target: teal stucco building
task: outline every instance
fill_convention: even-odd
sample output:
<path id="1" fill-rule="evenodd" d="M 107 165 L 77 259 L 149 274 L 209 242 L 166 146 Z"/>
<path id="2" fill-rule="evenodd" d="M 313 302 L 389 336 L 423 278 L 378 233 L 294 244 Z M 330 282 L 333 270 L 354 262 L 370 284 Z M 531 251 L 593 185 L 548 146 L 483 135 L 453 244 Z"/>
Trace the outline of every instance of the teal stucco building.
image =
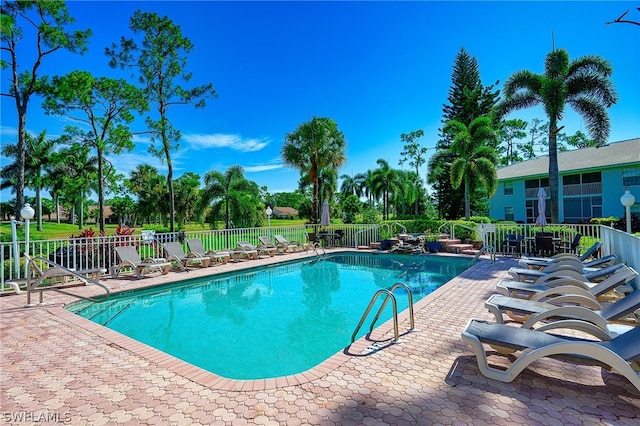
<path id="1" fill-rule="evenodd" d="M 557 153 L 560 178 L 559 185 L 559 217 L 561 223 L 587 223 L 591 217 L 623 217 L 626 211 L 619 200 L 627 187 L 637 200 L 630 211 L 640 217 L 640 138 L 636 138 L 609 144 L 599 148 L 585 148 Z M 540 186 L 549 194 L 548 167 L 549 160 L 547 155 L 536 159 L 530 160 L 504 167 L 498 170 L 498 188 L 495 195 L 489 200 L 490 216 L 499 220 L 507 220 L 525 223 L 534 223 L 537 216 L 537 194 Z M 547 220 L 550 221 L 549 195 L 547 196 Z"/>

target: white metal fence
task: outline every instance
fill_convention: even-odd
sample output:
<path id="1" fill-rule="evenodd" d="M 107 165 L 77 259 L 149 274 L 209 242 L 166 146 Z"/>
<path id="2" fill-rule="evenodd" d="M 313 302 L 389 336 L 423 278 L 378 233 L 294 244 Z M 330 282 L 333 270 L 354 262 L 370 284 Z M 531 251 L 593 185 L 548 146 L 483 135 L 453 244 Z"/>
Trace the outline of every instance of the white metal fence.
<path id="1" fill-rule="evenodd" d="M 389 225 L 372 224 L 342 224 L 325 227 L 317 225 L 277 226 L 266 227 L 152 234 L 143 230 L 143 235 L 93 237 L 29 241 L 28 252 L 31 257 L 40 257 L 48 259 L 70 269 L 86 269 L 103 268 L 107 270 L 116 263 L 114 247 L 122 245 L 134 245 L 138 248 L 142 257 L 162 257 L 162 242 L 177 241 L 184 243 L 188 238 L 198 238 L 202 240 L 205 248 L 218 250 L 236 246 L 237 241 L 248 241 L 258 246 L 258 236 L 268 236 L 281 235 L 290 241 L 306 242 L 311 232 L 317 235 L 325 232 L 329 238 L 324 242 L 330 245 L 348 247 L 369 246 L 372 242 L 380 241 L 380 229 L 389 228 Z M 581 246 L 586 249 L 596 241 L 603 241 L 603 255 L 616 254 L 621 260 L 638 270 L 640 266 L 640 238 L 601 225 L 547 225 L 544 230 L 554 232 L 554 236 L 569 242 L 578 232 L 582 235 Z M 541 227 L 525 224 L 498 224 L 489 228 L 491 232 L 482 232 L 481 226 L 474 230 L 464 229 L 450 221 L 446 226 L 451 238 L 462 237 L 474 240 L 479 240 L 494 247 L 499 253 L 508 234 L 523 235 L 523 252 L 529 253 L 536 234 L 541 231 Z M 0 243 L 0 260 L 3 267 L 0 270 L 0 289 L 4 288 L 4 282 L 27 277 L 23 254 L 27 244 L 23 241 L 18 241 L 15 246 L 19 252 L 17 258 L 14 246 L 11 242 Z M 342 238 L 336 239 L 336 230 L 342 230 Z"/>
<path id="2" fill-rule="evenodd" d="M 144 230 L 141 234 L 121 236 L 104 236 L 84 238 L 71 238 L 47 240 L 29 240 L 27 253 L 32 257 L 41 257 L 75 270 L 102 268 L 107 270 L 116 263 L 114 246 L 133 245 L 138 248 L 142 257 L 163 257 L 162 244 L 169 241 L 178 241 L 183 243 L 190 238 L 200 238 L 205 248 L 218 250 L 236 246 L 237 241 L 247 241 L 255 245 L 259 245 L 258 236 L 266 236 L 281 235 L 290 241 L 307 242 L 311 232 L 316 235 L 324 233 L 329 237 L 324 243 L 339 246 L 354 247 L 358 244 L 368 244 L 379 239 L 378 225 L 354 225 L 344 224 L 325 227 L 318 225 L 275 226 L 267 227 L 166 233 L 150 233 Z M 3 288 L 5 281 L 26 278 L 27 272 L 23 254 L 28 245 L 23 241 L 18 241 L 14 244 L 10 242 L 0 243 L 0 284 Z M 338 229 L 343 232 L 342 237 L 338 239 L 335 234 Z"/>

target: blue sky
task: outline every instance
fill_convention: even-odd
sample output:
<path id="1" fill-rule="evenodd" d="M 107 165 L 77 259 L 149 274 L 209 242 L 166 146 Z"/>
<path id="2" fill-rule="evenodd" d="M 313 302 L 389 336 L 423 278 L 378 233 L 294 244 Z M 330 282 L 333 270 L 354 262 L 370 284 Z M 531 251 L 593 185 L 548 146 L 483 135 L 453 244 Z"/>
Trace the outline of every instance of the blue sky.
<path id="1" fill-rule="evenodd" d="M 454 59 L 462 47 L 477 58 L 483 84 L 488 85 L 500 80 L 500 86 L 513 72 L 524 69 L 542 74 L 545 56 L 552 50 L 552 32 L 556 47 L 568 50 L 571 59 L 591 54 L 605 57 L 614 67 L 613 81 L 619 95 L 619 103 L 609 109 L 612 127 L 610 142 L 640 137 L 640 27 L 627 24 L 604 25 L 631 8 L 627 17 L 640 21 L 639 2 L 514 2 L 259 2 L 161 1 L 124 2 L 68 1 L 68 6 L 78 28 L 92 28 L 89 52 L 83 56 L 58 53 L 46 58 L 40 73 L 58 76 L 77 69 L 91 71 L 95 76 L 126 77 L 125 72 L 109 69 L 103 49 L 123 36 L 129 37 L 128 20 L 136 9 L 168 16 L 195 45 L 187 63 L 195 85 L 211 81 L 219 95 L 199 111 L 189 106 L 174 106 L 168 113 L 183 137 L 179 151 L 173 153 L 176 178 L 188 170 L 200 174 L 240 164 L 248 177 L 273 193 L 296 189 L 299 172 L 283 165 L 280 153 L 285 134 L 316 115 L 334 118 L 347 140 L 347 161 L 339 174 L 353 174 L 376 168 L 376 159 L 384 158 L 397 168 L 402 148 L 400 134 L 423 128 L 422 146 L 435 146 L 449 88 Z M 35 134 L 45 129 L 51 137 L 61 134 L 68 122 L 60 117 L 42 115 L 39 98 L 32 98 L 26 127 Z M 136 138 L 136 150 L 111 159 L 120 173 L 127 175 L 137 164 L 148 163 L 166 173 L 166 167 L 147 153 L 148 141 Z M 1 97 L 1 143 L 15 142 L 17 121 L 13 99 Z M 584 129 L 578 116 L 568 110 L 563 123 L 567 134 Z M 511 118 L 545 118 L 540 108 L 512 113 Z M 7 84 L 8 74 L 2 72 L 2 86 Z M 142 117 L 134 127 L 143 129 Z M 2 200 L 13 197 L 4 190 Z"/>

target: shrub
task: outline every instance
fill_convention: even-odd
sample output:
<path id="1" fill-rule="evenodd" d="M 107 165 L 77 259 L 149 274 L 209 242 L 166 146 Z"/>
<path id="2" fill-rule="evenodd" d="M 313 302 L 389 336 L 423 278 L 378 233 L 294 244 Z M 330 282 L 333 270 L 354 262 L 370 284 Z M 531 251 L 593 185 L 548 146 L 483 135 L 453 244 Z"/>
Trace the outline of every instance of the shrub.
<path id="1" fill-rule="evenodd" d="M 492 223 L 492 219 L 490 217 L 486 216 L 471 216 L 470 219 L 470 221 L 478 224 L 483 223 L 488 224 Z"/>
<path id="2" fill-rule="evenodd" d="M 142 229 L 143 230 L 153 230 L 157 232 L 155 233 L 169 233 L 170 229 L 168 227 L 161 225 L 157 225 L 152 224 L 148 225 L 144 225 Z"/>

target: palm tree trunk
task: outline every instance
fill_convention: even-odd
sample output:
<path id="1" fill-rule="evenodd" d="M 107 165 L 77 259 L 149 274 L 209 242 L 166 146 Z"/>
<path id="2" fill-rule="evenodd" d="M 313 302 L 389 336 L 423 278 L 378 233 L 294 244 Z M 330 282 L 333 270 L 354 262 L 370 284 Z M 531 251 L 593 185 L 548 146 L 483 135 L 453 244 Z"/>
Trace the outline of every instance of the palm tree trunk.
<path id="1" fill-rule="evenodd" d="M 550 124 L 549 141 L 549 183 L 550 197 L 551 219 L 551 223 L 555 224 L 559 223 L 559 170 L 558 163 L 557 140 L 558 129 L 556 127 L 556 121 L 552 119 Z"/>
<path id="2" fill-rule="evenodd" d="M 79 204 L 79 214 L 78 212 L 79 218 L 78 225 L 78 229 L 82 230 L 84 225 L 84 197 L 82 194 Z"/>
<path id="3" fill-rule="evenodd" d="M 26 142 L 26 123 L 27 105 L 24 99 L 22 105 L 20 105 L 20 101 L 21 97 L 17 89 L 15 97 L 18 111 L 18 128 L 17 159 L 17 174 L 15 190 L 16 190 L 16 200 L 15 209 L 16 217 L 20 217 L 20 213 L 25 201 L 24 195 L 25 183 Z"/>
<path id="4" fill-rule="evenodd" d="M 103 155 L 102 150 L 98 149 L 97 151 L 98 163 L 98 209 L 99 231 L 105 231 L 104 208 L 104 189 L 103 166 Z"/>
<path id="5" fill-rule="evenodd" d="M 41 191 L 41 187 L 38 185 L 36 188 L 36 200 L 37 222 L 37 227 L 36 229 L 41 232 L 42 232 L 42 202 Z"/>
<path id="6" fill-rule="evenodd" d="M 470 200 L 469 187 L 469 183 L 467 178 L 465 178 L 464 186 L 465 184 L 464 192 L 465 212 L 465 218 L 467 221 L 470 220 Z"/>

